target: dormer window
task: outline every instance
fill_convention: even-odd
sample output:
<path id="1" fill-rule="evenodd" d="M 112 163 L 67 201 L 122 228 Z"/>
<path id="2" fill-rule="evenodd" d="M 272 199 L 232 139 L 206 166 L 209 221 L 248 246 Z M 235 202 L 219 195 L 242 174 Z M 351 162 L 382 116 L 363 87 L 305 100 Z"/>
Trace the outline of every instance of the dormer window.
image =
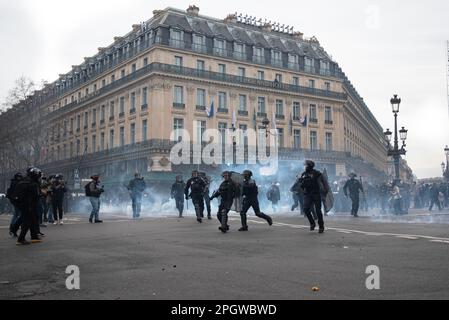
<path id="1" fill-rule="evenodd" d="M 299 68 L 299 60 L 297 55 L 293 54 L 289 54 L 288 57 L 288 67 L 291 69 L 298 70 Z"/>
<path id="2" fill-rule="evenodd" d="M 305 57 L 305 71 L 311 73 L 315 72 L 314 71 L 314 59 L 307 57 Z"/>
<path id="3" fill-rule="evenodd" d="M 320 63 L 320 74 L 323 75 L 330 75 L 330 65 L 328 61 L 325 61 L 321 60 Z"/>
<path id="4" fill-rule="evenodd" d="M 197 52 L 206 52 L 206 48 L 205 37 L 201 35 L 198 35 L 194 34 L 193 37 L 193 44 L 192 49 Z"/>
<path id="5" fill-rule="evenodd" d="M 234 46 L 234 58 L 241 60 L 245 59 L 245 45 L 241 43 L 235 43 Z"/>
<path id="6" fill-rule="evenodd" d="M 183 48 L 184 46 L 183 35 L 182 31 L 173 29 L 171 29 L 170 32 L 170 46 L 177 48 Z"/>
<path id="7" fill-rule="evenodd" d="M 273 65 L 277 67 L 282 67 L 282 55 L 281 51 L 275 50 L 273 50 L 272 53 L 272 65 Z"/>
<path id="8" fill-rule="evenodd" d="M 214 50 L 215 54 L 222 56 L 226 56 L 226 41 L 221 39 L 215 39 L 214 42 Z"/>
<path id="9" fill-rule="evenodd" d="M 264 63 L 264 49 L 260 47 L 255 47 L 254 52 L 254 62 L 259 63 Z"/>

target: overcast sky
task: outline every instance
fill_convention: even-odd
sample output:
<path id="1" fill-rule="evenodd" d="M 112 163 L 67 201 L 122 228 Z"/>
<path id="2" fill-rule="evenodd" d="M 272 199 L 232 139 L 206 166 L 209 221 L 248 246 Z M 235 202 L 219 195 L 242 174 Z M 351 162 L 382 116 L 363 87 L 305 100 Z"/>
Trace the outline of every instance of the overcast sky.
<path id="1" fill-rule="evenodd" d="M 402 99 L 399 124 L 409 129 L 407 160 L 419 178 L 441 176 L 441 163 L 444 159 L 443 147 L 449 143 L 449 124 L 446 79 L 446 42 L 449 38 L 449 0 L 408 1 L 402 0 L 348 0 L 292 1 L 230 0 L 224 1 L 198 0 L 194 1 L 110 0 L 0 0 L 0 102 L 19 76 L 24 75 L 38 81 L 42 79 L 55 81 L 59 74 L 68 72 L 72 65 L 80 64 L 84 57 L 95 55 L 98 47 L 105 47 L 113 42 L 113 37 L 129 33 L 132 25 L 151 18 L 153 10 L 171 7 L 186 9 L 191 3 L 200 7 L 200 14 L 223 19 L 229 13 L 239 12 L 293 26 L 307 37 L 315 35 L 325 49 L 341 66 L 383 127 L 393 129 L 393 118 L 389 102 L 392 95 L 396 92 Z"/>

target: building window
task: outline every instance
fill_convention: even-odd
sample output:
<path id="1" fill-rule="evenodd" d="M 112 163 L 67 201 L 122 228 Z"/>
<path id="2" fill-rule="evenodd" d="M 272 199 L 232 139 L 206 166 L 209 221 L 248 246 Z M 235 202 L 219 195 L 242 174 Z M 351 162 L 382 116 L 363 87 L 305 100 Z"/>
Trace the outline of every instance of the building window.
<path id="1" fill-rule="evenodd" d="M 240 43 L 235 43 L 234 46 L 234 58 L 241 60 L 244 60 L 245 58 L 245 45 Z"/>
<path id="2" fill-rule="evenodd" d="M 148 137 L 148 120 L 144 119 L 146 120 L 142 120 L 142 141 L 146 141 Z"/>
<path id="3" fill-rule="evenodd" d="M 74 120 L 72 117 L 70 120 L 70 134 L 73 134 L 74 126 Z"/>
<path id="4" fill-rule="evenodd" d="M 194 34 L 193 37 L 193 42 L 192 49 L 197 52 L 206 52 L 206 45 L 205 40 L 206 40 L 204 36 Z"/>
<path id="5" fill-rule="evenodd" d="M 328 61 L 322 61 L 321 59 L 320 64 L 320 73 L 323 75 L 330 75 L 329 61 L 328 63 Z"/>
<path id="6" fill-rule="evenodd" d="M 83 144 L 84 149 L 83 154 L 87 154 L 88 152 L 88 137 L 85 137 L 84 140 L 84 146 Z"/>
<path id="7" fill-rule="evenodd" d="M 219 130 L 222 147 L 224 148 L 226 143 L 226 139 L 227 123 L 221 122 L 219 122 L 218 125 L 218 130 Z"/>
<path id="8" fill-rule="evenodd" d="M 248 140 L 247 129 L 247 125 L 239 125 L 240 132 L 239 137 L 239 142 L 242 143 L 242 141 L 244 146 L 248 146 Z"/>
<path id="9" fill-rule="evenodd" d="M 326 106 L 325 109 L 325 123 L 327 124 L 331 124 L 333 123 L 332 114 L 332 108 L 330 106 Z"/>
<path id="10" fill-rule="evenodd" d="M 182 139 L 182 131 L 184 127 L 184 119 L 176 118 L 174 120 L 174 124 L 173 126 L 175 139 L 178 141 L 181 141 Z"/>
<path id="11" fill-rule="evenodd" d="M 259 47 L 256 47 L 254 51 L 254 62 L 257 63 L 265 63 L 264 54 L 264 49 Z"/>
<path id="12" fill-rule="evenodd" d="M 247 96 L 245 95 L 239 95 L 239 111 L 246 112 L 247 110 Z"/>
<path id="13" fill-rule="evenodd" d="M 84 128 L 86 129 L 88 126 L 88 112 L 85 112 L 84 115 Z"/>
<path id="14" fill-rule="evenodd" d="M 282 75 L 280 74 L 276 74 L 275 77 L 275 82 L 280 83 L 282 83 Z"/>
<path id="15" fill-rule="evenodd" d="M 96 135 L 93 135 L 92 138 L 92 152 L 95 153 L 96 151 Z"/>
<path id="16" fill-rule="evenodd" d="M 299 61 L 298 56 L 293 54 L 289 54 L 288 57 L 288 67 L 291 69 L 298 70 L 299 68 Z"/>
<path id="17" fill-rule="evenodd" d="M 309 110 L 310 108 L 309 114 L 310 112 L 310 122 L 317 122 L 317 112 L 316 105 L 312 104 L 311 103 Z"/>
<path id="18" fill-rule="evenodd" d="M 311 73 L 315 72 L 314 71 L 314 59 L 307 57 L 305 59 L 305 71 Z"/>
<path id="19" fill-rule="evenodd" d="M 92 114 L 92 124 L 93 126 L 96 125 L 97 117 L 97 109 L 93 109 Z"/>
<path id="20" fill-rule="evenodd" d="M 326 135 L 325 139 L 326 147 L 326 151 L 333 151 L 333 144 L 332 133 L 327 132 Z"/>
<path id="21" fill-rule="evenodd" d="M 246 75 L 246 69 L 242 67 L 239 67 L 238 70 L 238 76 L 242 78 L 244 78 Z"/>
<path id="22" fill-rule="evenodd" d="M 136 64 L 132 64 L 132 72 L 133 74 L 136 70 Z"/>
<path id="23" fill-rule="evenodd" d="M 218 39 L 214 39 L 214 50 L 215 54 L 222 56 L 226 56 L 227 54 L 226 45 L 226 41 L 224 40 Z"/>
<path id="24" fill-rule="evenodd" d="M 183 48 L 184 46 L 182 32 L 178 30 L 172 30 L 174 29 L 170 30 L 170 45 L 177 48 Z"/>
<path id="25" fill-rule="evenodd" d="M 226 65 L 223 64 L 219 64 L 218 67 L 218 72 L 222 74 L 226 74 Z"/>
<path id="26" fill-rule="evenodd" d="M 283 116 L 284 114 L 283 100 L 281 100 L 277 99 L 276 102 L 276 116 Z"/>
<path id="27" fill-rule="evenodd" d="M 146 87 L 145 86 L 142 90 L 142 100 L 141 105 L 143 106 L 147 106 L 148 102 L 148 88 Z"/>
<path id="28" fill-rule="evenodd" d="M 293 77 L 292 80 L 292 85 L 297 86 L 299 86 L 299 77 Z"/>
<path id="29" fill-rule="evenodd" d="M 123 147 L 125 144 L 125 129 L 124 127 L 120 127 L 120 147 Z"/>
<path id="30" fill-rule="evenodd" d="M 330 82 L 325 82 L 324 84 L 324 88 L 326 91 L 330 91 L 331 87 L 331 86 Z"/>
<path id="31" fill-rule="evenodd" d="M 264 71 L 258 71 L 257 74 L 257 79 L 260 80 L 265 80 Z"/>
<path id="32" fill-rule="evenodd" d="M 81 143 L 79 139 L 77 139 L 77 144 L 76 148 L 77 156 L 79 156 L 81 151 Z"/>
<path id="33" fill-rule="evenodd" d="M 258 97 L 258 112 L 261 113 L 265 114 L 266 113 L 265 102 L 265 97 Z"/>
<path id="34" fill-rule="evenodd" d="M 80 125 L 81 121 L 81 115 L 77 115 L 77 128 L 76 126 L 77 131 L 80 131 L 80 129 L 81 123 Z"/>
<path id="35" fill-rule="evenodd" d="M 115 81 L 115 75 L 111 75 L 111 83 L 114 83 Z"/>
<path id="36" fill-rule="evenodd" d="M 122 69 L 121 72 L 121 78 L 124 78 L 126 74 L 126 73 L 125 69 Z"/>
<path id="37" fill-rule="evenodd" d="M 317 132 L 315 131 L 310 131 L 310 149 L 313 151 L 318 149 L 317 138 Z"/>
<path id="38" fill-rule="evenodd" d="M 205 107 L 206 105 L 206 91 L 203 89 L 197 89 L 197 106 L 201 107 Z"/>
<path id="39" fill-rule="evenodd" d="M 227 96 L 226 92 L 219 92 L 218 95 L 219 100 L 218 98 L 219 103 L 218 105 L 218 109 L 227 109 Z"/>
<path id="40" fill-rule="evenodd" d="M 294 149 L 301 149 L 301 131 L 299 130 L 294 130 L 294 136 L 293 145 Z"/>
<path id="41" fill-rule="evenodd" d="M 197 137 L 197 143 L 200 144 L 201 144 L 203 135 L 205 133 L 206 129 L 206 121 L 197 121 L 197 133 L 196 131 Z"/>
<path id="42" fill-rule="evenodd" d="M 284 129 L 282 128 L 278 128 L 277 131 L 277 144 L 279 148 L 283 148 L 284 146 Z"/>
<path id="43" fill-rule="evenodd" d="M 145 68 L 148 64 L 148 58 L 144 58 L 143 61 L 143 65 Z"/>
<path id="44" fill-rule="evenodd" d="M 309 88 L 315 88 L 315 80 L 309 79 Z"/>
<path id="45" fill-rule="evenodd" d="M 113 119 L 114 117 L 115 110 L 114 101 L 111 101 L 110 104 L 110 119 Z"/>
<path id="46" fill-rule="evenodd" d="M 206 70 L 205 69 L 205 62 L 202 60 L 197 60 L 197 70 L 202 71 Z"/>
<path id="47" fill-rule="evenodd" d="M 100 138 L 100 151 L 104 151 L 105 149 L 105 134 L 106 133 L 102 132 Z"/>
<path id="48" fill-rule="evenodd" d="M 293 119 L 295 120 L 299 120 L 301 115 L 300 108 L 300 102 L 295 101 L 294 103 L 293 101 Z"/>
<path id="49" fill-rule="evenodd" d="M 183 65 L 183 58 L 179 56 L 175 56 L 175 65 L 178 67 L 182 67 Z"/>
<path id="50" fill-rule="evenodd" d="M 130 142 L 131 144 L 135 144 L 136 142 L 136 127 L 135 123 L 132 123 L 130 126 Z"/>
<path id="51" fill-rule="evenodd" d="M 120 116 L 123 116 L 125 112 L 125 99 L 124 97 L 120 97 Z"/>
<path id="52" fill-rule="evenodd" d="M 183 93 L 183 87 L 181 86 L 174 86 L 174 103 L 177 104 L 184 104 Z"/>
<path id="53" fill-rule="evenodd" d="M 105 112 L 106 106 L 104 105 L 101 106 L 100 118 L 100 122 L 102 122 L 102 124 L 105 120 L 105 114 L 106 110 Z"/>
<path id="54" fill-rule="evenodd" d="M 70 142 L 70 157 L 73 157 L 74 155 L 74 146 L 73 142 Z"/>
<path id="55" fill-rule="evenodd" d="M 136 94 L 137 93 L 133 92 L 131 94 L 131 108 L 130 106 L 131 111 L 134 111 L 136 107 Z"/>
<path id="56" fill-rule="evenodd" d="M 272 52 L 272 65 L 276 66 L 277 67 L 282 67 L 282 55 L 280 51 L 274 50 Z"/>
<path id="57" fill-rule="evenodd" d="M 110 130 L 109 139 L 109 148 L 114 148 L 114 129 L 112 129 Z"/>

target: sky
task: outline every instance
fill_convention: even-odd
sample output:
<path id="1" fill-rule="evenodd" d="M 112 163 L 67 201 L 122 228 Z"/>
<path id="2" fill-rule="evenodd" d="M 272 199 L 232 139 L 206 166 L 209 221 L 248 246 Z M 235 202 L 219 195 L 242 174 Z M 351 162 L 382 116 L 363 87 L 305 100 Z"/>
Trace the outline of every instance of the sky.
<path id="1" fill-rule="evenodd" d="M 150 19 L 154 10 L 170 7 L 185 9 L 193 3 L 200 8 L 200 14 L 218 18 L 225 18 L 227 14 L 237 12 L 293 26 L 307 37 L 316 36 L 324 48 L 343 69 L 383 128 L 393 129 L 394 124 L 389 101 L 393 94 L 398 94 L 402 101 L 398 124 L 409 129 L 406 159 L 418 178 L 441 176 L 441 162 L 445 161 L 444 148 L 449 142 L 449 118 L 446 75 L 447 65 L 447 42 L 449 38 L 449 1 L 445 0 L 372 0 L 268 1 L 262 0 L 192 1 L 110 0 L 0 0 L 0 103 L 4 98 L 16 79 L 23 75 L 38 82 L 42 80 L 53 81 L 61 74 L 70 71 L 72 65 L 79 65 L 84 58 L 96 54 L 97 48 L 111 45 L 114 36 L 122 36 L 130 31 L 132 25 Z"/>

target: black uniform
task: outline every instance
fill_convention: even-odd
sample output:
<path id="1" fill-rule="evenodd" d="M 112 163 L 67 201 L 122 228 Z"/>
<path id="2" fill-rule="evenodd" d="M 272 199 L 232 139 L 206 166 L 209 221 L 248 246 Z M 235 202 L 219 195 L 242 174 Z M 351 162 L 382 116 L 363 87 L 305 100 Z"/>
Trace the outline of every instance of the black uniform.
<path id="1" fill-rule="evenodd" d="M 204 192 L 204 200 L 206 205 L 206 209 L 208 214 L 208 219 L 211 219 L 211 209 L 210 198 L 209 193 L 210 195 L 210 191 L 209 186 L 210 188 L 210 182 L 207 177 L 203 177 L 206 183 L 206 186 Z"/>
<path id="2" fill-rule="evenodd" d="M 17 184 L 15 193 L 18 199 L 18 204 L 22 217 L 21 232 L 19 236 L 18 241 L 19 242 L 25 241 L 25 237 L 29 229 L 30 231 L 32 240 L 39 239 L 38 234 L 38 227 L 39 227 L 37 214 L 39 197 L 40 189 L 39 191 L 40 185 L 38 181 L 31 178 L 28 176 L 23 179 Z"/>
<path id="3" fill-rule="evenodd" d="M 176 207 L 179 212 L 179 217 L 182 217 L 184 206 L 184 192 L 186 185 L 183 181 L 177 181 L 172 185 L 171 190 L 171 196 L 174 200 L 175 198 L 176 206 Z"/>
<path id="4" fill-rule="evenodd" d="M 201 222 L 204 211 L 204 191 L 206 187 L 206 183 L 205 180 L 199 177 L 193 177 L 187 181 L 186 186 L 184 191 L 186 200 L 190 199 L 189 198 L 189 189 L 191 190 L 190 197 L 194 205 L 197 218 L 198 222 Z"/>
<path id="5" fill-rule="evenodd" d="M 292 192 L 293 196 L 294 203 L 291 209 L 292 209 L 293 212 L 299 205 L 301 213 L 302 214 L 304 214 L 304 196 L 303 191 L 300 184 L 300 180 L 298 178 L 295 183 L 291 188 L 290 191 Z"/>
<path id="6" fill-rule="evenodd" d="M 278 186 L 276 185 L 272 185 L 269 189 L 267 193 L 267 199 L 272 202 L 272 207 L 274 212 L 276 212 L 278 203 L 280 200 L 280 190 Z"/>
<path id="7" fill-rule="evenodd" d="M 134 179 L 130 181 L 127 188 L 130 192 L 130 194 L 132 201 L 133 218 L 138 218 L 140 217 L 142 202 L 143 192 L 144 192 L 146 188 L 146 184 L 143 178 L 134 178 Z"/>
<path id="8" fill-rule="evenodd" d="M 212 196 L 209 200 L 213 200 L 214 198 L 221 197 L 221 201 L 219 207 L 217 217 L 221 224 L 220 230 L 225 233 L 228 229 L 228 214 L 233 204 L 234 199 L 237 195 L 237 187 L 235 183 L 230 179 L 222 182 L 219 188 Z"/>
<path id="9" fill-rule="evenodd" d="M 349 179 L 344 186 L 344 190 L 345 196 L 348 196 L 348 189 L 349 191 L 349 196 L 352 202 L 351 216 L 352 215 L 356 217 L 357 217 L 359 208 L 360 199 L 359 194 L 361 190 L 363 193 L 363 188 L 360 182 L 354 178 Z"/>
<path id="10" fill-rule="evenodd" d="M 63 218 L 63 204 L 64 196 L 67 191 L 64 182 L 58 179 L 55 179 L 51 187 L 51 200 L 53 212 L 54 219 L 55 221 L 62 220 Z"/>
<path id="11" fill-rule="evenodd" d="M 314 207 L 317 218 L 319 226 L 320 231 L 324 230 L 324 222 L 322 210 L 322 199 L 321 195 L 325 194 L 329 191 L 326 189 L 327 183 L 325 183 L 323 175 L 318 171 L 311 168 L 307 168 L 305 172 L 301 176 L 300 181 L 301 187 L 304 191 L 304 210 L 305 214 L 308 219 L 311 226 L 311 230 L 314 230 L 316 225 L 314 218 L 312 215 L 312 209 Z"/>
<path id="12" fill-rule="evenodd" d="M 240 214 L 241 215 L 242 229 L 248 229 L 247 220 L 247 214 L 248 210 L 252 207 L 257 217 L 261 218 L 267 221 L 272 226 L 272 218 L 269 216 L 261 212 L 258 199 L 258 188 L 256 182 L 252 179 L 245 179 L 242 184 L 242 195 L 243 199 L 242 210 Z"/>

